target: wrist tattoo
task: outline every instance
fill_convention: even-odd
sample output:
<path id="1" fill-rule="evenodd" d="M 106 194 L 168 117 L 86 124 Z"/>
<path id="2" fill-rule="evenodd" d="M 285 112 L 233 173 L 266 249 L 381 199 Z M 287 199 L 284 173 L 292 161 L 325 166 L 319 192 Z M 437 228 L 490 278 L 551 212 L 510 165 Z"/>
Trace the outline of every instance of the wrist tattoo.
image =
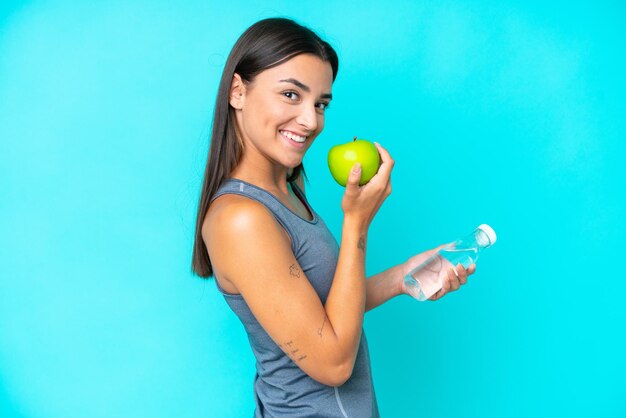
<path id="1" fill-rule="evenodd" d="M 365 240 L 364 236 L 360 236 L 358 241 L 357 248 L 358 248 L 363 251 L 365 251 Z"/>

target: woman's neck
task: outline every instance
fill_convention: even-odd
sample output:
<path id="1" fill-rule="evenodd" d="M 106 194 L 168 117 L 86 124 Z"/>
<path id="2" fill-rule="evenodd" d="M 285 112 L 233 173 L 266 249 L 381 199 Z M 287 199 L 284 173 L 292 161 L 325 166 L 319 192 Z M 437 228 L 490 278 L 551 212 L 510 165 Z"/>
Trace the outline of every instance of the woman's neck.
<path id="1" fill-rule="evenodd" d="M 255 161 L 249 158 L 243 156 L 240 162 L 230 174 L 230 177 L 237 178 L 264 189 L 278 191 L 284 194 L 289 194 L 286 181 L 289 170 L 287 167 L 275 165 L 266 160 L 262 161 Z"/>

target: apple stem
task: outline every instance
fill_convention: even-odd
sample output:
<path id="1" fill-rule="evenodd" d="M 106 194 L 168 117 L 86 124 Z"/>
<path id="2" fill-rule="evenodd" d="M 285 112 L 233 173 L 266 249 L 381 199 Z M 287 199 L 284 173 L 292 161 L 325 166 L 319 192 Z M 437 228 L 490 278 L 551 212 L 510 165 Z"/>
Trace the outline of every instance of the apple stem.
<path id="1" fill-rule="evenodd" d="M 358 140 L 357 139 L 357 136 L 354 136 L 353 142 L 354 141 Z"/>

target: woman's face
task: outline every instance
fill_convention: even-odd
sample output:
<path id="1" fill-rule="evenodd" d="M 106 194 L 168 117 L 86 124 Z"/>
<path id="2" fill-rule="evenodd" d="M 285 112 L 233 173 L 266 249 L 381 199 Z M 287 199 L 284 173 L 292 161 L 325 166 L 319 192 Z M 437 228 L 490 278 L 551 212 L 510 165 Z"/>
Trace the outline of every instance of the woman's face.
<path id="1" fill-rule="evenodd" d="M 250 84 L 237 86 L 237 74 L 233 80 L 230 98 L 231 105 L 236 109 L 238 127 L 246 148 L 246 152 L 255 152 L 275 163 L 291 168 L 300 164 L 306 151 L 324 127 L 325 110 L 332 97 L 331 93 L 333 74 L 330 64 L 311 54 L 300 54 L 275 67 L 267 69 L 258 74 Z"/>

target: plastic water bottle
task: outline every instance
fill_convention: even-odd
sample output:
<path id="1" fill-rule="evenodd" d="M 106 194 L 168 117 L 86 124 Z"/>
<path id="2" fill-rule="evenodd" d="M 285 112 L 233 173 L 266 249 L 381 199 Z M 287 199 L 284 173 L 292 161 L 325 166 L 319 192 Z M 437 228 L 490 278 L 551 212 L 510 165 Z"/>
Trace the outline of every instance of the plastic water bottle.
<path id="1" fill-rule="evenodd" d="M 406 289 L 409 294 L 419 301 L 423 301 L 429 298 L 442 288 L 443 281 L 447 274 L 449 269 L 461 263 L 466 268 L 477 261 L 479 255 L 482 250 L 491 246 L 496 242 L 496 235 L 494 230 L 488 225 L 482 224 L 466 237 L 459 239 L 444 247 L 420 265 L 413 269 L 404 279 Z"/>

